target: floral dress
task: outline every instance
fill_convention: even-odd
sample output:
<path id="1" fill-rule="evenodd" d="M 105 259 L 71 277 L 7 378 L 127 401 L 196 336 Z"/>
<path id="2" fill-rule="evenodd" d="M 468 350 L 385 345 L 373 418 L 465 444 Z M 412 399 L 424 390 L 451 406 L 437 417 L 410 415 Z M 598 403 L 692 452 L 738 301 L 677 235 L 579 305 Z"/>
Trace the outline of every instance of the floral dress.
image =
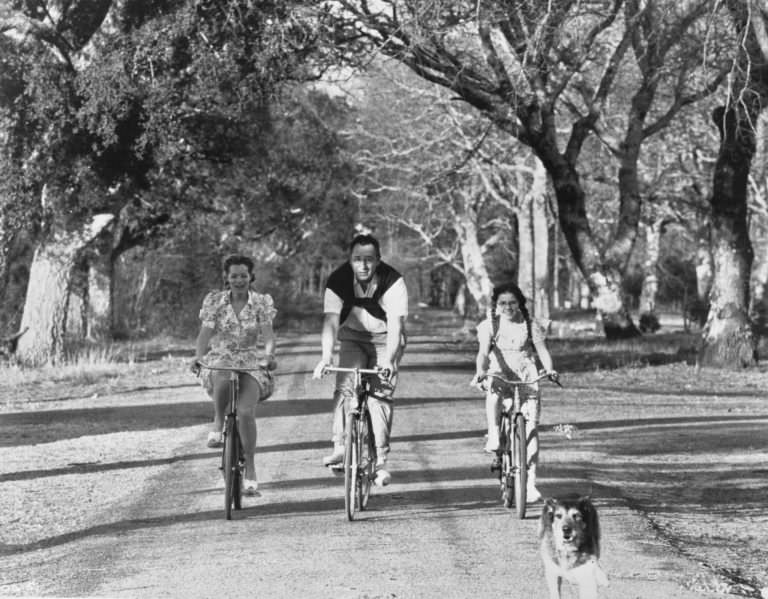
<path id="1" fill-rule="evenodd" d="M 232 307 L 230 291 L 212 291 L 205 297 L 199 314 L 202 326 L 213 329 L 214 335 L 211 340 L 211 348 L 202 360 L 213 366 L 219 366 L 253 368 L 265 357 L 264 351 L 258 348 L 263 325 L 270 325 L 277 311 L 274 306 L 273 298 L 268 294 L 261 294 L 250 290 L 248 301 L 238 315 Z M 274 387 L 273 377 L 265 368 L 247 373 L 261 386 L 261 401 L 272 395 Z M 209 395 L 213 396 L 213 381 L 214 371 L 202 369 L 201 383 Z"/>

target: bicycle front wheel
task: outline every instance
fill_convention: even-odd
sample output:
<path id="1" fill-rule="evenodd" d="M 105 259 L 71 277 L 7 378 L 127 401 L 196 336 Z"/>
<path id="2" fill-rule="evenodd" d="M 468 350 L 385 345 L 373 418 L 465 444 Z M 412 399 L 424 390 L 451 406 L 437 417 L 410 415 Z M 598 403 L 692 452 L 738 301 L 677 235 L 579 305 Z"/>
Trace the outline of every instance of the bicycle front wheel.
<path id="1" fill-rule="evenodd" d="M 224 477 L 225 487 L 225 516 L 227 520 L 231 520 L 232 516 L 232 509 L 236 502 L 240 504 L 240 498 L 239 463 L 239 440 L 237 434 L 237 430 L 235 417 L 231 415 L 227 417 L 224 430 L 224 448 L 222 456 L 222 469 Z"/>
<path id="2" fill-rule="evenodd" d="M 515 480 L 514 479 L 515 495 L 515 504 L 517 516 L 521 519 L 525 518 L 526 513 L 527 491 L 527 447 L 526 420 L 522 413 L 518 413 L 515 417 L 514 425 L 513 446 L 513 453 Z"/>
<path id="3" fill-rule="evenodd" d="M 513 504 L 514 486 L 514 466 L 512 454 L 512 444 L 510 419 L 508 415 L 503 415 L 500 428 L 499 448 L 500 458 L 500 482 L 502 501 L 504 507 L 511 508 Z"/>
<path id="4" fill-rule="evenodd" d="M 370 413 L 366 411 L 364 417 L 358 420 L 359 426 L 358 444 L 359 448 L 360 462 L 358 485 L 358 504 L 361 511 L 366 509 L 370 495 L 371 485 L 375 476 L 376 452 L 375 444 L 370 419 Z"/>
<path id="5" fill-rule="evenodd" d="M 357 425 L 358 419 L 355 414 L 350 412 L 347 417 L 346 428 L 344 462 L 345 494 L 345 508 L 348 520 L 351 521 L 355 518 L 356 504 L 356 499 L 358 483 L 358 467 L 359 463 L 358 442 L 358 430 Z"/>

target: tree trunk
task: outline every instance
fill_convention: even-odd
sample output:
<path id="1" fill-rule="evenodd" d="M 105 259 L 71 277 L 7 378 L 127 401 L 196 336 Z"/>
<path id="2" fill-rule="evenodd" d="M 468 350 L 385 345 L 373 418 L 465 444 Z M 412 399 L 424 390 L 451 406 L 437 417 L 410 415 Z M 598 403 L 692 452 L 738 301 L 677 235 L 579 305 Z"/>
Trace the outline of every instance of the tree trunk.
<path id="1" fill-rule="evenodd" d="M 455 218 L 455 229 L 458 235 L 463 265 L 463 273 L 465 277 L 467 289 L 473 298 L 478 307 L 478 311 L 483 315 L 487 312 L 492 291 L 492 287 L 479 242 L 476 224 L 472 217 L 467 214 L 457 214 Z"/>
<path id="2" fill-rule="evenodd" d="M 657 328 L 652 323 L 658 324 L 658 319 L 656 315 L 656 300 L 659 288 L 657 273 L 660 249 L 661 233 L 663 226 L 663 219 L 657 219 L 645 226 L 646 240 L 646 251 L 644 263 L 644 276 L 639 305 L 641 327 L 646 326 L 653 330 Z"/>
<path id="3" fill-rule="evenodd" d="M 546 182 L 546 171 L 541 161 L 535 159 L 534 177 L 529 192 L 524 196 L 517 212 L 519 236 L 518 269 L 518 285 L 523 293 L 530 301 L 529 310 L 531 314 L 544 323 L 549 321 L 550 278 L 549 265 L 549 225 L 547 213 Z"/>
<path id="4" fill-rule="evenodd" d="M 621 287 L 622 275 L 617 269 L 604 264 L 590 228 L 586 214 L 584 193 L 575 170 L 555 151 L 549 153 L 549 164 L 544 156 L 540 154 L 552 179 L 557 199 L 561 227 L 575 263 L 582 273 L 588 285 L 593 299 L 593 303 L 601 318 L 605 336 L 609 339 L 629 338 L 639 336 L 640 332 L 633 322 L 625 303 Z"/>
<path id="5" fill-rule="evenodd" d="M 702 334 L 702 343 L 699 354 L 699 364 L 704 366 L 743 367 L 754 365 L 756 361 L 756 344 L 748 316 L 749 300 L 749 281 L 753 256 L 747 228 L 747 187 L 750 164 L 754 151 L 754 132 L 751 124 L 757 119 L 757 108 L 752 108 L 753 114 L 740 114 L 741 107 L 726 109 L 720 107 L 714 111 L 713 118 L 721 136 L 721 143 L 715 166 L 711 201 L 712 225 L 712 246 L 714 273 L 708 318 Z"/>
<path id="6" fill-rule="evenodd" d="M 30 273 L 21 327 L 28 327 L 27 332 L 18 340 L 17 355 L 22 363 L 34 365 L 60 361 L 65 353 L 64 337 L 66 330 L 68 305 L 72 272 L 80 252 L 112 221 L 113 215 L 100 213 L 78 231 L 59 231 L 41 243 L 35 251 Z"/>
<path id="7" fill-rule="evenodd" d="M 86 337 L 92 341 L 102 341 L 111 339 L 114 326 L 113 302 L 114 280 L 114 263 L 111 251 L 92 253 L 88 260 L 87 321 Z"/>

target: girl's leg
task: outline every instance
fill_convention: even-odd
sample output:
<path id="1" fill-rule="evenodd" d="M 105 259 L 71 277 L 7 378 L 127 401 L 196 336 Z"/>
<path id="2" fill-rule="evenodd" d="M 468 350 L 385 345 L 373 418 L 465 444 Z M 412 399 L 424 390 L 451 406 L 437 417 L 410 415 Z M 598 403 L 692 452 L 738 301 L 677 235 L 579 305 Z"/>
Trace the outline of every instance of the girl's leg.
<path id="1" fill-rule="evenodd" d="M 537 466 L 539 459 L 539 438 L 538 427 L 540 419 L 541 403 L 539 393 L 537 389 L 532 389 L 527 392 L 527 400 L 521 405 L 521 410 L 526 419 L 527 457 L 528 455 L 528 489 L 529 501 L 536 501 L 540 496 L 536 487 Z"/>
<path id="2" fill-rule="evenodd" d="M 499 446 L 500 408 L 500 399 L 498 394 L 491 389 L 486 392 L 486 412 L 488 431 L 488 439 L 485 447 L 485 451 L 490 453 L 496 451 Z"/>

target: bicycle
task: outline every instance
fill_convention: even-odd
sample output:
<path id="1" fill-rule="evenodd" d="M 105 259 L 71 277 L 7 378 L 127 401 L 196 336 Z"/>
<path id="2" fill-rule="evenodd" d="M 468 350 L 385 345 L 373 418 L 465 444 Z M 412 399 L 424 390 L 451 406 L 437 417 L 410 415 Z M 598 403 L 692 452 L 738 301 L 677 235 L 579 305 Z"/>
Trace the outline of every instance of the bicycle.
<path id="1" fill-rule="evenodd" d="M 377 457 L 375 442 L 371 424 L 371 418 L 367 402 L 370 391 L 370 381 L 365 375 L 388 376 L 388 370 L 380 368 L 369 369 L 326 366 L 322 372 L 343 372 L 354 373 L 354 381 L 356 404 L 347 413 L 345 424 L 343 469 L 345 485 L 345 510 L 349 521 L 354 520 L 356 513 L 366 509 L 370 494 L 371 485 L 375 478 L 375 468 Z"/>
<path id="2" fill-rule="evenodd" d="M 509 509 L 514 504 L 518 518 L 525 519 L 527 500 L 527 474 L 528 470 L 527 451 L 526 419 L 521 410 L 522 403 L 519 391 L 520 385 L 532 385 L 546 378 L 561 386 L 556 376 L 548 372 L 543 372 L 534 381 L 508 380 L 497 374 L 486 374 L 478 378 L 478 384 L 488 378 L 492 378 L 503 384 L 503 391 L 513 386 L 514 390 L 511 398 L 508 393 L 499 393 L 502 398 L 501 414 L 499 434 L 499 446 L 496 452 L 496 458 L 491 468 L 492 472 L 498 470 L 503 505 Z"/>
<path id="3" fill-rule="evenodd" d="M 229 402 L 223 429 L 224 447 L 223 445 L 221 468 L 225 483 L 225 519 L 232 520 L 232 510 L 242 510 L 243 483 L 245 471 L 245 456 L 237 424 L 237 407 L 239 395 L 239 374 L 253 371 L 262 370 L 262 368 L 241 368 L 214 366 L 198 361 L 199 366 L 211 370 L 229 372 Z"/>

